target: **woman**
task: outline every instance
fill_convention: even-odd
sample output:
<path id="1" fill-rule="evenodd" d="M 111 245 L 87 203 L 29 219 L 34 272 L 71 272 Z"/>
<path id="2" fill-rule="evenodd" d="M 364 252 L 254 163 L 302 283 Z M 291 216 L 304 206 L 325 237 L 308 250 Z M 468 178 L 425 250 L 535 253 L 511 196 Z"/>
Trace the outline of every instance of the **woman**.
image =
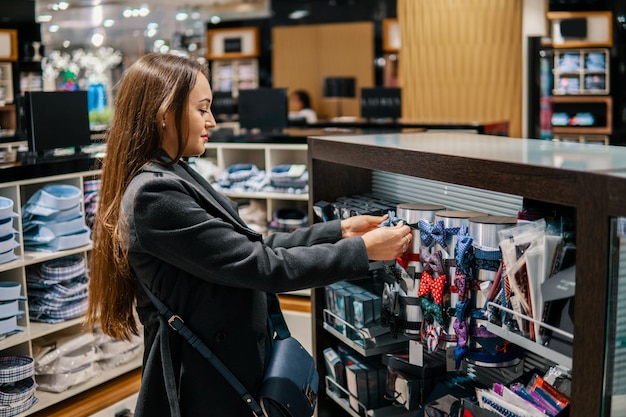
<path id="1" fill-rule="evenodd" d="M 311 100 L 309 94 L 303 90 L 296 90 L 291 93 L 289 97 L 289 120 L 293 122 L 299 121 L 303 121 L 307 124 L 312 124 L 317 122 L 317 114 L 311 107 Z"/>
<path id="2" fill-rule="evenodd" d="M 218 193 L 183 161 L 182 157 L 202 154 L 211 129 L 216 126 L 210 107 L 212 98 L 206 67 L 185 58 L 164 54 L 149 54 L 142 57 L 126 71 L 120 82 L 113 119 L 107 137 L 107 153 L 104 160 L 90 271 L 90 302 L 86 322 L 89 327 L 100 324 L 105 334 L 126 340 L 139 332 L 133 309 L 135 303 L 139 319 L 144 327 L 145 352 L 141 387 L 135 416 L 251 416 L 250 410 L 216 370 L 164 321 L 139 285 L 139 279 L 197 334 L 253 395 L 257 396 L 264 369 L 268 343 L 266 294 L 325 285 L 337 280 L 365 276 L 369 260 L 395 259 L 410 240 L 409 226 L 379 227 L 382 217 L 364 216 L 319 224 L 291 233 L 276 233 L 265 239 L 245 225 L 238 215 L 234 203 Z"/>

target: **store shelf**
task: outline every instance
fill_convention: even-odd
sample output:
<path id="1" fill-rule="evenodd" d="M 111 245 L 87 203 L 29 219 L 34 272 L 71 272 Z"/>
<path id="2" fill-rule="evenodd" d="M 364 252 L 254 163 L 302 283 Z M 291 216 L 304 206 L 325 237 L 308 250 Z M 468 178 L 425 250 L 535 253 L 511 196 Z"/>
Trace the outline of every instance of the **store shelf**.
<path id="1" fill-rule="evenodd" d="M 97 376 L 81 384 L 75 386 L 65 391 L 59 393 L 55 393 L 37 390 L 35 395 L 39 399 L 38 403 L 19 416 L 31 415 L 48 407 L 72 397 L 82 392 L 86 391 L 103 383 L 131 371 L 141 367 L 142 361 L 142 354 L 139 357 L 127 363 L 114 368 L 103 371 Z"/>
<path id="2" fill-rule="evenodd" d="M 29 325 L 30 330 L 30 338 L 35 339 L 52 334 L 83 323 L 84 317 L 79 317 L 74 319 L 64 321 L 64 322 L 53 324 L 39 322 L 35 322 L 31 321 Z"/>
<path id="3" fill-rule="evenodd" d="M 350 406 L 350 400 L 351 394 L 344 388 L 338 384 L 331 377 L 326 377 L 326 393 L 334 402 L 340 406 L 349 414 L 354 417 L 413 417 L 416 415 L 416 411 L 409 411 L 402 407 L 390 406 L 377 409 L 368 409 L 355 398 L 352 398 L 353 401 L 357 401 L 359 408 L 359 413 Z"/>
<path id="4" fill-rule="evenodd" d="M 308 193 L 303 194 L 287 193 L 278 193 L 256 192 L 224 192 L 222 193 L 230 198 L 251 199 L 268 199 L 283 200 L 304 201 L 308 201 L 309 197 Z"/>
<path id="5" fill-rule="evenodd" d="M 535 353 L 557 364 L 568 370 L 572 368 L 572 358 L 550 349 L 509 330 L 495 324 L 486 322 L 484 324 L 488 331 L 497 335 L 524 349 Z"/>
<path id="6" fill-rule="evenodd" d="M 79 247 L 55 252 L 47 252 L 25 251 L 25 252 L 22 258 L 22 265 L 26 266 L 44 262 L 62 257 L 76 254 L 80 254 L 91 250 L 92 245 L 90 244 Z"/>
<path id="7" fill-rule="evenodd" d="M 348 337 L 334 327 L 325 320 L 322 327 L 329 333 L 342 342 L 356 351 L 362 356 L 367 357 L 385 353 L 406 346 L 409 339 L 401 333 L 397 338 L 393 338 L 389 332 L 367 340 L 363 335 L 361 330 L 355 328 L 328 310 L 323 310 L 325 317 L 331 316 L 335 320 L 341 320 L 344 326 L 351 327 L 354 333 L 361 336 L 360 340 L 355 340 Z"/>

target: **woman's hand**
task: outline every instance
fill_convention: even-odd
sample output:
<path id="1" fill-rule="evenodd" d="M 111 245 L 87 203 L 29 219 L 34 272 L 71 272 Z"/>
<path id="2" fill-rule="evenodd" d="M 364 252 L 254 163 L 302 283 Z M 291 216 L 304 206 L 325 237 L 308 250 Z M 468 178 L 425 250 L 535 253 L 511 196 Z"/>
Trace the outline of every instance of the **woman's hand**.
<path id="1" fill-rule="evenodd" d="M 357 236 L 361 236 L 365 233 L 377 229 L 379 224 L 385 220 L 389 215 L 380 216 L 364 215 L 357 215 L 341 221 L 342 235 L 343 238 L 348 238 Z"/>
<path id="2" fill-rule="evenodd" d="M 378 227 L 362 235 L 367 251 L 368 259 L 373 260 L 389 260 L 398 258 L 407 250 L 412 238 L 411 230 L 409 226 L 400 223 L 392 227 Z"/>

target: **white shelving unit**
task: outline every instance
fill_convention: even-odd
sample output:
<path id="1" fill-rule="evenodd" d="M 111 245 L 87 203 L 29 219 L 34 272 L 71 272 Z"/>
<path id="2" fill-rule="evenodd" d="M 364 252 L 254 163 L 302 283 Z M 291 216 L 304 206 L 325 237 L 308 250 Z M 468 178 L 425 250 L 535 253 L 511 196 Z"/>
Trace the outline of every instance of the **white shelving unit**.
<path id="1" fill-rule="evenodd" d="M 100 169 L 75 173 L 50 176 L 20 181 L 0 183 L 0 196 L 11 199 L 14 204 L 13 211 L 19 215 L 14 220 L 13 226 L 18 232 L 20 246 L 14 249 L 18 259 L 0 265 L 0 282 L 17 282 L 22 286 L 21 295 L 28 296 L 28 290 L 26 280 L 26 271 L 27 267 L 65 256 L 77 254 L 83 256 L 88 264 L 91 245 L 76 248 L 57 252 L 39 252 L 25 251 L 21 237 L 22 233 L 21 208 L 36 191 L 47 184 L 65 184 L 75 186 L 82 190 L 85 181 L 96 178 L 101 174 Z M 55 324 L 50 324 L 30 321 L 28 312 L 27 301 L 22 301 L 19 308 L 25 312 L 17 323 L 24 331 L 9 336 L 0 341 L 0 356 L 21 355 L 33 356 L 33 342 L 41 338 L 52 338 L 56 335 L 82 332 L 82 317 Z M 71 397 L 131 371 L 141 367 L 141 355 L 131 361 L 115 368 L 102 371 L 95 377 L 85 382 L 60 393 L 55 393 L 38 390 L 35 395 L 39 401 L 33 407 L 18 415 L 23 416 L 34 414 Z"/>
<path id="2" fill-rule="evenodd" d="M 255 58 L 241 58 L 243 59 L 221 60 L 212 61 L 212 84 L 215 91 L 232 91 L 233 97 L 237 97 L 239 90 L 246 89 L 254 89 L 259 87 L 259 77 L 258 60 Z"/>
<path id="3" fill-rule="evenodd" d="M 252 163 L 262 170 L 269 172 L 272 168 L 284 164 L 307 164 L 307 144 L 273 144 L 210 142 L 205 145 L 206 153 L 204 157 L 212 159 L 216 164 L 219 171 L 223 172 L 227 167 L 237 163 Z M 223 193 L 230 198 L 237 199 L 250 199 L 257 200 L 265 207 L 268 221 L 271 220 L 272 213 L 281 208 L 298 206 L 308 207 L 309 194 L 271 193 L 263 192 L 247 193 L 236 192 L 234 193 Z"/>

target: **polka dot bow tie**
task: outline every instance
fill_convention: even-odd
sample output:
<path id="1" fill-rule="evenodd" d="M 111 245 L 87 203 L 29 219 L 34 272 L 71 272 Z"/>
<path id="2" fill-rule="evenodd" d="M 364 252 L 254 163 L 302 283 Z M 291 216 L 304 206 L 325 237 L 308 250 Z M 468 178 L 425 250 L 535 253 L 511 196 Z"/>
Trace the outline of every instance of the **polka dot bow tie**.
<path id="1" fill-rule="evenodd" d="M 418 292 L 418 296 L 421 297 L 428 295 L 429 293 L 432 294 L 433 300 L 438 304 L 442 304 L 443 300 L 443 292 L 444 286 L 446 282 L 446 276 L 442 275 L 434 279 L 428 272 L 422 272 L 419 289 Z"/>

